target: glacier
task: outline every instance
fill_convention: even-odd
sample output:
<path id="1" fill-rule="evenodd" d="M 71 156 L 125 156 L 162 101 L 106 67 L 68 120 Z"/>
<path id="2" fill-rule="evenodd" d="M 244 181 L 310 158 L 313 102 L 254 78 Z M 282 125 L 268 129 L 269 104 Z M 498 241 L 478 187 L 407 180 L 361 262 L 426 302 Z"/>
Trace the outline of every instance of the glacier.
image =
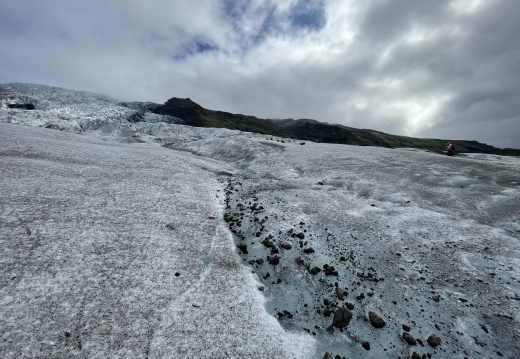
<path id="1" fill-rule="evenodd" d="M 138 104 L 124 103 L 100 95 L 40 85 L 0 84 L 0 241 L 3 253 L 0 260 L 0 320 L 2 357 L 152 358 L 323 358 L 327 353 L 342 358 L 489 358 L 518 356 L 520 331 L 520 158 L 471 153 L 453 158 L 417 149 L 394 149 L 313 143 L 238 131 L 184 126 L 181 119 L 151 114 Z M 332 326 L 334 313 L 346 307 L 353 316 L 347 326 Z M 33 104 L 36 109 L 10 108 L 9 104 Z M 385 321 L 381 328 L 372 323 L 374 314 Z"/>

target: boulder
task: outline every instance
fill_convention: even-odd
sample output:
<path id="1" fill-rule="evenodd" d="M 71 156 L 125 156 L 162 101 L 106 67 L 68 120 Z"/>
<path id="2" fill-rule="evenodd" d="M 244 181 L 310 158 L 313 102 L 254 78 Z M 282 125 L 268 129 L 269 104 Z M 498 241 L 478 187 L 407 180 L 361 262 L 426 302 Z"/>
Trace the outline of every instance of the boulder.
<path id="1" fill-rule="evenodd" d="M 292 249 L 292 245 L 288 242 L 285 242 L 281 244 L 280 247 L 284 249 L 288 250 Z"/>
<path id="2" fill-rule="evenodd" d="M 241 251 L 242 253 L 247 254 L 248 254 L 247 245 L 244 243 L 238 243 L 237 246 Z"/>
<path id="3" fill-rule="evenodd" d="M 274 256 L 269 259 L 269 264 L 274 265 L 278 265 L 280 261 L 280 257 L 276 256 Z"/>
<path id="4" fill-rule="evenodd" d="M 374 312 L 370 311 L 369 314 L 369 319 L 372 325 L 376 328 L 383 328 L 386 324 L 386 322 Z"/>
<path id="5" fill-rule="evenodd" d="M 337 287 L 335 288 L 336 296 L 337 296 L 339 300 L 343 300 L 344 298 L 344 292 L 341 288 Z"/>
<path id="6" fill-rule="evenodd" d="M 334 312 L 333 323 L 332 321 L 332 326 L 339 328 L 346 327 L 349 323 L 353 316 L 351 311 L 345 308 L 339 308 Z"/>
<path id="7" fill-rule="evenodd" d="M 417 343 L 417 342 L 413 336 L 407 332 L 404 332 L 402 335 L 403 340 L 404 340 L 410 345 L 416 345 Z"/>
<path id="8" fill-rule="evenodd" d="M 303 253 L 310 254 L 315 253 L 314 249 L 311 247 L 307 248 L 306 247 L 303 251 L 305 252 Z"/>
<path id="9" fill-rule="evenodd" d="M 430 346 L 435 347 L 441 343 L 441 338 L 434 334 L 432 334 L 432 335 L 428 337 L 427 341 Z"/>
<path id="10" fill-rule="evenodd" d="M 318 274 L 321 270 L 320 268 L 315 266 L 316 267 L 314 267 L 308 271 L 312 274 L 313 275 L 314 275 Z"/>

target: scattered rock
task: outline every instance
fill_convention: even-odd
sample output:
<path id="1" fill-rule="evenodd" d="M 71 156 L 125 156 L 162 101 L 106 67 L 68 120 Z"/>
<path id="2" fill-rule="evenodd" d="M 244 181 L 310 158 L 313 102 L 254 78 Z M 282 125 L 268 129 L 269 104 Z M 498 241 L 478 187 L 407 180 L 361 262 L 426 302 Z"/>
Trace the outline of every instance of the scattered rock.
<path id="1" fill-rule="evenodd" d="M 411 327 L 408 326 L 404 324 L 403 323 L 402 327 L 404 331 L 409 332 L 410 332 L 411 328 Z"/>
<path id="2" fill-rule="evenodd" d="M 313 268 L 309 270 L 309 274 L 310 273 L 313 275 L 319 274 L 318 273 L 322 270 L 318 267 L 313 267 Z"/>
<path id="3" fill-rule="evenodd" d="M 328 309 L 324 310 L 324 313 L 323 313 L 325 317 L 329 317 L 333 312 L 332 310 Z"/>
<path id="4" fill-rule="evenodd" d="M 283 311 L 284 316 L 287 316 L 289 318 L 293 318 L 293 314 L 286 310 Z"/>
<path id="5" fill-rule="evenodd" d="M 180 275 L 179 271 L 178 273 L 177 271 L 175 274 L 176 277 L 179 277 Z"/>
<path id="6" fill-rule="evenodd" d="M 269 259 L 269 264 L 274 265 L 278 265 L 280 261 L 280 257 L 278 256 L 274 256 Z"/>
<path id="7" fill-rule="evenodd" d="M 35 110 L 35 106 L 32 104 L 30 103 L 27 103 L 23 104 L 10 104 L 6 105 L 10 108 L 15 109 Z"/>
<path id="8" fill-rule="evenodd" d="M 421 357 L 418 353 L 414 352 L 413 353 L 411 357 L 413 359 L 421 359 Z"/>
<path id="9" fill-rule="evenodd" d="M 258 289 L 260 290 L 258 291 L 264 291 L 265 290 L 264 286 L 260 286 Z"/>
<path id="10" fill-rule="evenodd" d="M 300 239 L 304 239 L 305 236 L 304 233 L 300 232 L 301 233 L 296 234 L 296 237 Z"/>
<path id="11" fill-rule="evenodd" d="M 349 310 L 353 310 L 354 308 L 354 304 L 350 303 L 347 303 L 346 306 Z"/>
<path id="12" fill-rule="evenodd" d="M 345 308 L 338 308 L 334 313 L 333 321 L 331 325 L 338 328 L 342 328 L 347 326 L 352 318 L 352 312 L 349 310 Z"/>
<path id="13" fill-rule="evenodd" d="M 362 344 L 363 348 L 368 351 L 369 349 L 370 351 L 370 346 L 369 342 L 365 341 L 363 341 Z"/>
<path id="14" fill-rule="evenodd" d="M 381 328 L 385 326 L 386 324 L 386 322 L 374 312 L 370 311 L 369 314 L 369 319 L 372 325 L 376 328 Z"/>
<path id="15" fill-rule="evenodd" d="M 285 242 L 281 244 L 280 247 L 284 249 L 288 250 L 292 249 L 292 245 L 288 242 Z"/>
<path id="16" fill-rule="evenodd" d="M 435 302 L 439 302 L 440 300 L 440 296 L 438 295 L 434 295 L 436 296 L 432 296 L 432 298 Z"/>
<path id="17" fill-rule="evenodd" d="M 267 238 L 265 239 L 261 242 L 264 246 L 265 246 L 269 248 L 276 248 L 274 244 L 275 243 L 273 243 Z"/>
<path id="18" fill-rule="evenodd" d="M 434 334 L 433 334 L 429 337 L 428 337 L 427 341 L 430 346 L 435 347 L 441 343 L 441 338 L 437 336 Z"/>
<path id="19" fill-rule="evenodd" d="M 306 247 L 303 251 L 305 252 L 303 253 L 310 254 L 315 253 L 314 249 L 311 247 L 307 248 Z"/>
<path id="20" fill-rule="evenodd" d="M 324 359 L 334 359 L 332 356 L 332 355 L 327 352 L 326 352 L 323 358 Z"/>
<path id="21" fill-rule="evenodd" d="M 326 332 L 330 334 L 334 333 L 334 329 L 332 325 L 328 327 L 327 327 L 326 331 L 328 331 Z"/>
<path id="22" fill-rule="evenodd" d="M 262 265 L 264 262 L 265 261 L 261 258 L 259 259 L 257 259 L 256 262 L 258 265 Z"/>
<path id="23" fill-rule="evenodd" d="M 247 254 L 248 254 L 247 245 L 244 243 L 239 243 L 238 245 L 237 243 L 237 247 L 241 250 L 242 253 Z"/>
<path id="24" fill-rule="evenodd" d="M 404 340 L 410 345 L 416 345 L 417 343 L 417 342 L 413 336 L 407 332 L 406 332 L 402 334 L 403 341 Z"/>
<path id="25" fill-rule="evenodd" d="M 336 296 L 337 296 L 339 300 L 343 300 L 344 298 L 344 292 L 341 288 L 337 287 L 335 288 Z"/>
<path id="26" fill-rule="evenodd" d="M 326 264 L 322 267 L 324 268 L 324 272 L 326 276 L 332 276 L 330 275 L 338 276 L 338 273 L 333 266 L 330 266 Z"/>
<path id="27" fill-rule="evenodd" d="M 304 261 L 301 257 L 297 257 L 295 260 L 295 264 L 296 263 L 299 265 L 304 265 Z"/>

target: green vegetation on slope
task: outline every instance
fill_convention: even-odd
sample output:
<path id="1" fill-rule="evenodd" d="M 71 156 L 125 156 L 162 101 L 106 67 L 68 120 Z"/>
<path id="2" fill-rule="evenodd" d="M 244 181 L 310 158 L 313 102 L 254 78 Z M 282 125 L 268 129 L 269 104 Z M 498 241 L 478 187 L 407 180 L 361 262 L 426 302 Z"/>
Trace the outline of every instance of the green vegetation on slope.
<path id="1" fill-rule="evenodd" d="M 153 109 L 153 112 L 181 118 L 186 125 L 202 127 L 224 128 L 296 139 L 333 143 L 367 146 L 375 146 L 391 148 L 419 148 L 435 152 L 442 151 L 448 140 L 442 139 L 424 139 L 393 135 L 369 129 L 358 129 L 346 126 L 319 122 L 314 120 L 306 119 L 295 120 L 291 119 L 281 120 L 268 120 L 250 116 L 206 109 L 187 98 L 188 99 L 171 98 L 163 105 Z M 520 149 L 501 149 L 475 141 L 459 140 L 449 140 L 454 143 L 458 152 L 473 152 L 505 155 L 520 156 Z"/>

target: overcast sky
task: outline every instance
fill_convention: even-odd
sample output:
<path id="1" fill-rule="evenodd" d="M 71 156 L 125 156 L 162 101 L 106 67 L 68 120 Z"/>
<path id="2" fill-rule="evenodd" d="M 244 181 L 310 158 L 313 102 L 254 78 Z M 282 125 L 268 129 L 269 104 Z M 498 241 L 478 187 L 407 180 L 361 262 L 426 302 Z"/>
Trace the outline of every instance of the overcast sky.
<path id="1" fill-rule="evenodd" d="M 409 136 L 475 140 L 501 147 L 520 147 L 520 1 L 514 0 L 255 0 L 87 0 L 18 0 L 14 1 L 0 0 L 0 83 L 15 82 L 38 83 L 101 93 L 123 100 L 164 102 L 171 97 L 187 97 L 207 108 L 251 115 L 263 118 L 311 118 L 321 121 Z"/>

